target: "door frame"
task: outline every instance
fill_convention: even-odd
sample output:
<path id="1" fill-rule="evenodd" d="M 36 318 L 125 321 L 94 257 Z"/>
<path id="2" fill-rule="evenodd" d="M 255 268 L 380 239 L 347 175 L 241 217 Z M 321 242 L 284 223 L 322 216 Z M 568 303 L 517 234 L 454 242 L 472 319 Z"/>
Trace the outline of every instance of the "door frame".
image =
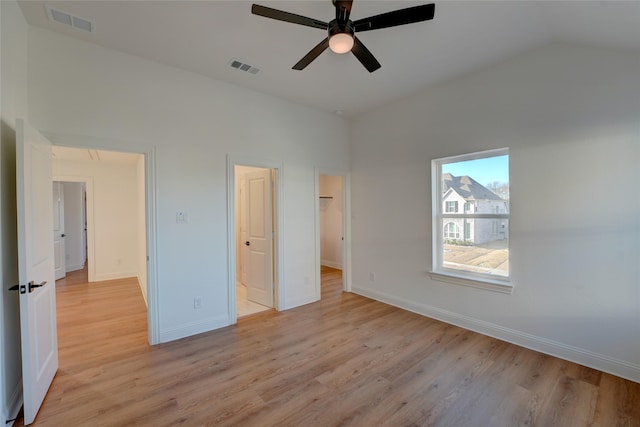
<path id="1" fill-rule="evenodd" d="M 320 224 L 320 176 L 325 175 L 338 176 L 342 177 L 342 197 L 343 201 L 342 224 L 344 242 L 343 243 L 342 266 L 342 276 L 343 290 L 350 293 L 352 288 L 351 271 L 351 202 L 351 188 L 350 173 L 344 171 L 315 167 L 315 224 L 316 258 L 316 296 L 317 300 L 321 300 L 321 247 Z"/>
<path id="2" fill-rule="evenodd" d="M 88 274 L 88 281 L 91 282 L 95 281 L 95 248 L 94 244 L 95 240 L 94 235 L 94 215 L 93 196 L 93 177 L 64 175 L 53 175 L 53 181 L 67 182 L 84 183 L 85 185 L 86 203 L 86 215 L 85 219 L 87 227 L 86 233 L 87 235 L 87 252 Z"/>
<path id="3" fill-rule="evenodd" d="M 252 156 L 234 155 L 227 154 L 227 246 L 228 260 L 227 264 L 228 274 L 228 324 L 237 324 L 236 291 L 236 239 L 235 166 L 249 166 L 276 170 L 276 176 L 274 185 L 276 194 L 272 202 L 274 204 L 273 211 L 276 217 L 276 234 L 273 240 L 275 247 L 272 255 L 275 272 L 274 277 L 274 308 L 279 311 L 284 305 L 284 293 L 281 287 L 283 283 L 284 265 L 283 238 L 284 220 L 281 207 L 284 206 L 283 179 L 283 165 L 280 161 Z"/>
<path id="4" fill-rule="evenodd" d="M 148 340 L 150 345 L 160 344 L 159 297 L 159 292 L 157 280 L 158 274 L 157 249 L 157 205 L 156 168 L 157 162 L 156 157 L 157 147 L 152 144 L 144 144 L 133 141 L 114 140 L 84 136 L 42 132 L 54 145 L 82 149 L 92 149 L 140 154 L 144 155 L 145 171 L 145 194 L 146 228 L 147 272 L 147 318 Z M 87 219 L 93 216 L 93 198 L 90 206 L 89 198 L 87 194 Z M 90 260 L 89 251 L 93 251 L 93 235 L 91 244 L 87 235 L 87 259 Z"/>

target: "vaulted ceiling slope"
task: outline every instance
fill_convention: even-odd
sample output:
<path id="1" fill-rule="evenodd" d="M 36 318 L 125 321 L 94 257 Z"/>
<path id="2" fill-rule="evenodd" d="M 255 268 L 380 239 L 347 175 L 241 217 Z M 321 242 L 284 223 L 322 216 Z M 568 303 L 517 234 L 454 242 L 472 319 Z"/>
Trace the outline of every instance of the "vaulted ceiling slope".
<path id="1" fill-rule="evenodd" d="M 304 71 L 290 69 L 297 61 L 326 36 L 323 30 L 273 20 L 251 14 L 251 1 L 36 1 L 19 2 L 24 14 L 30 24 L 145 58 L 327 111 L 354 116 L 411 94 L 428 86 L 537 47 L 556 42 L 640 52 L 640 1 L 469 1 L 436 1 L 435 20 L 363 33 L 359 37 L 382 64 L 382 68 L 370 75 L 352 55 L 338 55 L 327 50 Z M 330 1 L 256 1 L 259 4 L 325 21 L 335 18 L 335 10 Z M 351 16 L 352 20 L 430 2 L 354 0 Z M 47 7 L 62 11 L 93 23 L 95 31 L 91 33 L 52 21 L 48 18 Z M 233 59 L 260 69 L 256 74 L 240 71 L 230 66 Z"/>

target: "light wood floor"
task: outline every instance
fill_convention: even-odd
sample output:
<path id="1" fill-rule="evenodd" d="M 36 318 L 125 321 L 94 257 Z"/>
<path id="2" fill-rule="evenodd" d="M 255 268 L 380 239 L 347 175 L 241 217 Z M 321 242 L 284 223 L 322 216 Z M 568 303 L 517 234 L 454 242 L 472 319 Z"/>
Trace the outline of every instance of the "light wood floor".
<path id="1" fill-rule="evenodd" d="M 145 305 L 134 279 L 88 284 L 69 279 L 57 289 L 60 368 L 34 425 L 67 426 L 222 426 L 328 426 L 332 425 L 387 426 L 635 426 L 640 425 L 640 385 L 623 379 L 442 323 L 353 294 L 341 292 L 340 271 L 323 268 L 322 301 L 283 312 L 269 312 L 242 319 L 234 326 L 154 347 L 147 346 Z"/>

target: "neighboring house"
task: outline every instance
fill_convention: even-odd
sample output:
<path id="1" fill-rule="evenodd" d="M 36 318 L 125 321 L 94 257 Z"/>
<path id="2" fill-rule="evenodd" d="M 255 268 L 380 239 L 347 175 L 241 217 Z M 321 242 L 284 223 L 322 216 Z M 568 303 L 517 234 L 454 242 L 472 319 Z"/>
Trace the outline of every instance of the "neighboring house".
<path id="1" fill-rule="evenodd" d="M 443 183 L 443 212 L 461 214 L 488 213 L 508 213 L 508 201 L 503 199 L 487 188 L 468 176 L 457 177 L 445 172 L 442 177 Z M 477 245 L 507 238 L 508 225 L 507 220 L 463 218 L 447 218 L 444 223 L 444 241 L 462 241 Z"/>

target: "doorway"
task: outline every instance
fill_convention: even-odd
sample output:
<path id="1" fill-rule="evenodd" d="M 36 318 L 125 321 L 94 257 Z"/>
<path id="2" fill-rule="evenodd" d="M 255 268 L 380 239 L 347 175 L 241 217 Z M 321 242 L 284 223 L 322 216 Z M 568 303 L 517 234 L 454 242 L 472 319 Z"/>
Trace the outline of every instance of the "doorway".
<path id="1" fill-rule="evenodd" d="M 85 268 L 87 259 L 87 249 L 86 194 L 86 182 L 75 182 L 53 181 L 54 235 L 55 280 L 58 280 L 65 277 L 67 273 L 80 270 Z"/>
<path id="2" fill-rule="evenodd" d="M 148 243 L 148 219 L 148 163 L 144 154 L 59 146 L 52 146 L 54 189 L 57 182 L 61 188 L 59 193 L 64 201 L 64 217 L 60 222 L 64 224 L 65 241 L 67 249 L 64 255 L 67 272 L 82 269 L 88 283 L 134 277 L 137 281 L 149 313 L 148 332 L 151 345 L 157 342 L 152 329 L 154 322 L 150 289 L 150 276 Z M 76 253 L 69 253 L 74 247 Z"/>
<path id="3" fill-rule="evenodd" d="M 20 284 L 14 287 L 20 294 L 20 311 L 23 385 L 24 418 L 26 425 L 33 421 L 58 368 L 58 349 L 56 313 L 59 311 L 55 301 L 54 252 L 53 232 L 54 226 L 54 212 L 52 204 L 53 184 L 54 180 L 62 180 L 58 174 L 64 173 L 54 165 L 55 150 L 50 141 L 22 119 L 16 119 L 16 187 L 18 272 Z M 145 259 L 153 284 L 152 303 L 145 307 L 150 344 L 157 344 L 157 296 L 154 271 L 155 267 L 155 197 L 153 197 L 155 185 L 155 150 L 151 149 L 143 155 L 138 154 L 137 164 L 141 166 L 143 200 L 149 201 L 141 211 L 148 225 L 143 228 L 149 244 L 149 256 Z M 34 288 L 40 288 L 33 298 L 28 297 Z M 85 310 L 84 301 L 78 301 L 81 310 Z M 89 165 L 88 174 L 97 166 Z M 104 341 L 104 335 L 99 334 L 99 340 Z M 126 208 L 131 209 L 130 203 Z"/>
<path id="4" fill-rule="evenodd" d="M 277 206 L 274 202 L 275 182 L 277 174 L 275 169 L 241 165 L 235 165 L 234 170 L 235 186 L 234 190 L 235 198 L 236 268 L 236 310 L 238 318 L 275 308 L 275 273 L 276 268 L 274 263 L 275 245 L 275 223 Z"/>
<path id="5" fill-rule="evenodd" d="M 282 179 L 282 164 L 278 162 L 250 156 L 243 156 L 227 155 L 227 192 L 228 200 L 227 207 L 228 277 L 228 324 L 236 324 L 238 319 L 237 300 L 237 281 L 242 273 L 238 273 L 237 265 L 242 254 L 241 248 L 249 240 L 249 246 L 254 245 L 250 238 L 241 241 L 238 225 L 243 221 L 239 218 L 240 184 L 236 177 L 236 167 L 250 167 L 269 171 L 270 190 L 263 189 L 264 198 L 271 203 L 271 221 L 264 221 L 265 227 L 271 230 L 271 262 L 263 264 L 271 267 L 272 302 L 271 309 L 278 310 L 284 306 L 283 293 L 280 288 L 283 281 L 283 249 L 282 240 L 283 218 L 281 214 L 281 208 L 283 204 Z M 249 277 L 250 267 L 245 265 L 246 280 L 250 281 Z M 249 253 L 245 252 L 245 264 Z M 258 183 L 254 183 L 254 187 L 258 187 Z M 245 181 L 245 191 L 248 186 Z M 256 257 L 260 254 L 252 254 Z"/>
<path id="6" fill-rule="evenodd" d="M 341 276 L 343 291 L 349 291 L 348 273 L 349 269 L 348 232 L 348 182 L 346 174 L 316 171 L 316 183 L 317 205 L 316 226 L 317 232 L 316 236 L 317 244 L 317 271 L 318 283 L 322 284 L 321 275 L 329 273 Z M 322 294 L 320 286 L 317 290 L 318 299 L 321 299 Z"/>

